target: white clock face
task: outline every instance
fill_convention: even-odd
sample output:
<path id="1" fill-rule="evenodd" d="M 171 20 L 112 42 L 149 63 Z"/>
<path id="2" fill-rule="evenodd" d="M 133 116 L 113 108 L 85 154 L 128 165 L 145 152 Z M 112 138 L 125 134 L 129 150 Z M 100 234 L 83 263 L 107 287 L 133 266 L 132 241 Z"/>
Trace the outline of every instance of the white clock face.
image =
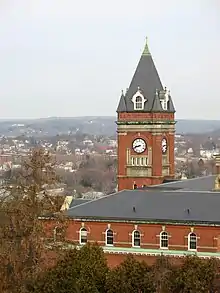
<path id="1" fill-rule="evenodd" d="M 146 147 L 146 142 L 142 139 L 140 138 L 135 139 L 133 142 L 133 146 L 132 144 L 133 150 L 137 153 L 143 153 L 146 149 L 147 145 Z"/>
<path id="2" fill-rule="evenodd" d="M 162 153 L 166 153 L 167 149 L 167 140 L 164 138 L 163 137 L 161 145 L 162 149 Z"/>

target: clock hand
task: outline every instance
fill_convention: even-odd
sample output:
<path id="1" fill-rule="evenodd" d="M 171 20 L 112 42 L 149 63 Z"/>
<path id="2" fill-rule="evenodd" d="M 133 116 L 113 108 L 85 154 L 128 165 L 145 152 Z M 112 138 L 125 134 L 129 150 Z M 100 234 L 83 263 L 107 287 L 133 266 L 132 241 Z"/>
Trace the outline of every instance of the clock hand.
<path id="1" fill-rule="evenodd" d="M 138 145 L 134 147 L 135 149 L 139 147 L 141 147 L 141 145 Z"/>

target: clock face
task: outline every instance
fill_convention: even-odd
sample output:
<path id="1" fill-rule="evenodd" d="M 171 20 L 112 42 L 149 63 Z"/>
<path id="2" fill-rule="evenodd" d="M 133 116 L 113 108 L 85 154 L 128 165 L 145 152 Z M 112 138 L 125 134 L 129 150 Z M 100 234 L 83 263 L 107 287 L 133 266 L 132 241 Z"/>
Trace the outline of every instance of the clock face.
<path id="1" fill-rule="evenodd" d="M 142 139 L 140 138 L 135 139 L 133 142 L 133 146 L 132 144 L 133 150 L 137 153 L 143 153 L 146 149 L 147 145 L 146 147 L 146 142 Z"/>
<path id="2" fill-rule="evenodd" d="M 162 140 L 161 147 L 162 149 L 162 153 L 166 153 L 167 149 L 167 141 L 164 137 Z"/>

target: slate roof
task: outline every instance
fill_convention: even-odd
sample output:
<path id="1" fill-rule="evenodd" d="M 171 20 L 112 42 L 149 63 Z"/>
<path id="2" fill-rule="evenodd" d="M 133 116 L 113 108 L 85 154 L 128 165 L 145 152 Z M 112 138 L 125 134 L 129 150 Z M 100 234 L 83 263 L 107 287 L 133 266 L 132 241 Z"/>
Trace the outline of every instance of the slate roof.
<path id="1" fill-rule="evenodd" d="M 92 200 L 88 199 L 76 198 L 78 199 L 73 199 L 70 204 L 69 208 L 71 208 L 79 205 L 83 203 L 86 203 Z"/>
<path id="2" fill-rule="evenodd" d="M 160 96 L 156 95 L 154 100 L 153 103 L 151 111 L 154 112 L 161 112 L 163 110 L 160 102 L 159 97 Z"/>
<path id="3" fill-rule="evenodd" d="M 147 42 L 133 77 L 130 85 L 126 94 L 121 96 L 117 110 L 117 112 L 135 112 L 132 100 L 133 96 L 139 88 L 147 100 L 145 104 L 144 112 L 149 112 L 153 110 L 160 112 L 164 112 L 164 110 L 158 106 L 157 100 L 156 103 L 157 107 L 154 106 L 154 98 L 158 99 L 156 93 L 157 91 L 161 91 L 161 94 L 164 90 L 161 81 L 148 47 Z M 170 101 L 168 105 L 168 109 L 166 112 L 176 112 L 171 98 L 170 96 Z"/>
<path id="4" fill-rule="evenodd" d="M 87 203 L 79 205 L 68 210 L 66 214 L 70 217 L 77 218 L 112 220 L 117 220 L 119 221 L 126 220 L 158 222 L 184 222 L 207 223 L 216 223 L 220 224 L 220 215 L 219 211 L 220 203 L 220 192 L 204 191 L 163 191 L 155 189 L 153 190 L 126 190 L 104 197 L 100 199 L 91 201 Z"/>
<path id="5" fill-rule="evenodd" d="M 211 176 L 207 176 L 199 177 L 191 179 L 175 181 L 158 185 L 151 186 L 144 188 L 151 190 L 151 189 L 164 190 L 192 191 L 212 191 L 214 187 L 216 175 L 209 175 Z"/>

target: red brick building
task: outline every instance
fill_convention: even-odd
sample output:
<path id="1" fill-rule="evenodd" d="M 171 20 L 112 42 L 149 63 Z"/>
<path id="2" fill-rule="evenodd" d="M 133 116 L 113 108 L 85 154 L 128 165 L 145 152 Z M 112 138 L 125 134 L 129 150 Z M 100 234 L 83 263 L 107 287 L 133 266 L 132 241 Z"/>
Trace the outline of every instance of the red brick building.
<path id="1" fill-rule="evenodd" d="M 121 262 L 127 254 L 132 253 L 138 258 L 152 262 L 155 256 L 162 254 L 177 258 L 189 254 L 196 254 L 200 257 L 220 257 L 220 186 L 218 177 L 210 176 L 188 180 L 163 183 L 165 179 L 172 179 L 174 175 L 174 136 L 175 126 L 174 115 L 175 111 L 169 91 L 162 86 L 147 45 L 146 45 L 128 91 L 121 96 L 118 108 L 118 182 L 119 192 L 96 200 L 73 200 L 66 212 L 69 219 L 65 238 L 70 248 L 74 245 L 83 245 L 88 242 L 97 243 L 103 247 L 110 265 L 115 265 Z M 56 243 L 59 239 L 60 232 L 55 220 L 46 220 L 49 233 Z"/>
<path id="2" fill-rule="evenodd" d="M 169 90 L 165 87 L 163 87 L 148 47 L 147 42 L 129 87 L 125 94 L 122 93 L 117 110 L 118 155 L 118 190 L 131 189 L 138 187 L 162 183 L 165 178 L 174 178 L 174 144 L 175 122 L 174 118 L 175 108 Z"/>
<path id="3" fill-rule="evenodd" d="M 220 216 L 219 212 L 220 200 L 220 194 L 217 190 L 212 192 L 215 180 L 215 176 L 208 176 L 189 180 L 172 182 L 150 187 L 140 190 L 126 190 L 95 200 L 73 200 L 70 207 L 66 212 L 69 219 L 65 237 L 69 247 L 76 245 L 81 246 L 88 242 L 97 243 L 103 247 L 110 265 L 115 265 L 121 262 L 129 253 L 133 254 L 139 259 L 144 259 L 150 262 L 154 262 L 154 257 L 161 254 L 177 258 L 190 254 L 195 254 L 202 258 L 212 257 L 216 257 L 220 258 Z M 53 236 L 55 241 L 59 241 L 59 233 L 57 233 L 56 222 L 50 220 L 47 225 L 49 233 Z"/>

